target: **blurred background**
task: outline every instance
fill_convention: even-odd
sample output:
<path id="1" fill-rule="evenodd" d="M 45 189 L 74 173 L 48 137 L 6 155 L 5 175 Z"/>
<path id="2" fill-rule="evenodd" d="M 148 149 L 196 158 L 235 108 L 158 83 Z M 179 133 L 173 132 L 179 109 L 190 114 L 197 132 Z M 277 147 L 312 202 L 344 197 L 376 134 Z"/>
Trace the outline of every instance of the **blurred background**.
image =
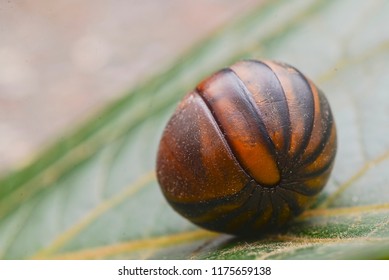
<path id="1" fill-rule="evenodd" d="M 260 4 L 262 0 L 208 0 L 190 1 L 168 0 L 163 1 L 141 0 L 114 1 L 92 0 L 79 1 L 73 0 L 59 0 L 55 1 L 43 0 L 26 1 L 20 0 L 0 0 L 0 175 L 27 164 L 39 151 L 94 114 L 108 103 L 121 96 L 127 90 L 140 82 L 164 69 L 193 45 L 227 23 L 237 18 Z"/>

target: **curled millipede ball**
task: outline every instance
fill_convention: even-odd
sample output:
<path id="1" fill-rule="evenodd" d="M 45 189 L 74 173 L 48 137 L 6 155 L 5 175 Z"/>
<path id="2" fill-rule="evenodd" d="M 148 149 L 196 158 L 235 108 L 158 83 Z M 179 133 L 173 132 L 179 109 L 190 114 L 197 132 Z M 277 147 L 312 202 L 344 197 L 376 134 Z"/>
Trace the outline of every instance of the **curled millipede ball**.
<path id="1" fill-rule="evenodd" d="M 217 72 L 202 82 L 184 97 L 166 126 L 161 139 L 157 159 L 157 178 L 164 196 L 174 209 L 192 222 L 206 229 L 238 235 L 259 235 L 265 232 L 279 229 L 309 206 L 327 182 L 334 163 L 337 142 L 335 124 L 328 101 L 322 92 L 305 76 L 297 69 L 287 64 L 271 61 L 244 60 Z"/>

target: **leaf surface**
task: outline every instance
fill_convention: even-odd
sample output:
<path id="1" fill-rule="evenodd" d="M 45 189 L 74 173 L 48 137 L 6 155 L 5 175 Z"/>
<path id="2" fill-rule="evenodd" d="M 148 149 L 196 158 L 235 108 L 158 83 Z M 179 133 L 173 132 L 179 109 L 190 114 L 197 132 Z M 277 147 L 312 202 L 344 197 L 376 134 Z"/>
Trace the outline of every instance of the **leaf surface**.
<path id="1" fill-rule="evenodd" d="M 140 85 L 88 123 L 47 150 L 29 166 L 0 180 L 0 258 L 11 259 L 49 258 L 90 259 L 120 258 L 181 259 L 374 259 L 389 258 L 389 104 L 387 66 L 389 59 L 389 3 L 385 1 L 363 1 L 286 0 L 266 2 L 248 15 L 221 30 L 176 61 L 171 68 Z M 242 58 L 276 59 L 294 65 L 309 77 L 326 93 L 334 114 L 338 130 L 338 152 L 335 166 L 330 181 L 313 207 L 291 223 L 287 230 L 255 240 L 245 240 L 201 230 L 182 218 L 171 209 L 162 196 L 156 181 L 154 172 L 156 152 L 160 136 L 178 101 L 202 79 L 211 73 Z"/>

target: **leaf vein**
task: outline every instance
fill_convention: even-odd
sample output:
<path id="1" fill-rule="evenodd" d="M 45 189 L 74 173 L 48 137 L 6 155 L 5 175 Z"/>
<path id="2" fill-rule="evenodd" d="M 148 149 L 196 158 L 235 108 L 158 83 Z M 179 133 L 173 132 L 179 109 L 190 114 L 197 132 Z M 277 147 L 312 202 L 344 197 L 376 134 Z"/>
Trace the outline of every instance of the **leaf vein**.
<path id="1" fill-rule="evenodd" d="M 71 227 L 60 235 L 50 244 L 31 257 L 34 258 L 44 258 L 49 256 L 62 247 L 81 232 L 89 225 L 94 221 L 100 216 L 109 210 L 116 206 L 122 202 L 126 199 L 132 196 L 140 190 L 155 180 L 155 175 L 154 171 L 146 173 L 137 180 L 126 187 L 120 192 L 109 199 L 104 201 L 98 205 L 90 211 Z"/>

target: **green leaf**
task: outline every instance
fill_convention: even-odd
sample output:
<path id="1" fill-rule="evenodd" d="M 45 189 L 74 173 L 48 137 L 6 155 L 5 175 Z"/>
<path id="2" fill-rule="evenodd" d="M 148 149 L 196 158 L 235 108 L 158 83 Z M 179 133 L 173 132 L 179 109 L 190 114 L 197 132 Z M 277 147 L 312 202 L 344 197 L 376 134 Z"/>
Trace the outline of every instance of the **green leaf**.
<path id="1" fill-rule="evenodd" d="M 67 259 L 140 258 L 259 259 L 389 259 L 389 139 L 388 135 L 389 105 L 387 66 L 389 59 L 389 3 L 385 1 L 369 1 L 281 0 L 267 2 L 248 15 L 223 29 L 194 48 L 191 52 L 177 60 L 171 68 L 134 89 L 91 121 L 47 150 L 30 165 L 0 180 L 0 257 L 7 259 L 52 258 Z M 304 72 L 325 92 L 330 102 L 338 128 L 339 146 L 336 163 L 330 181 L 314 207 L 295 220 L 283 231 L 254 240 L 240 239 L 199 229 L 175 213 L 162 197 L 154 175 L 156 151 L 162 130 L 180 98 L 207 75 L 242 58 L 266 58 L 288 62 Z"/>

